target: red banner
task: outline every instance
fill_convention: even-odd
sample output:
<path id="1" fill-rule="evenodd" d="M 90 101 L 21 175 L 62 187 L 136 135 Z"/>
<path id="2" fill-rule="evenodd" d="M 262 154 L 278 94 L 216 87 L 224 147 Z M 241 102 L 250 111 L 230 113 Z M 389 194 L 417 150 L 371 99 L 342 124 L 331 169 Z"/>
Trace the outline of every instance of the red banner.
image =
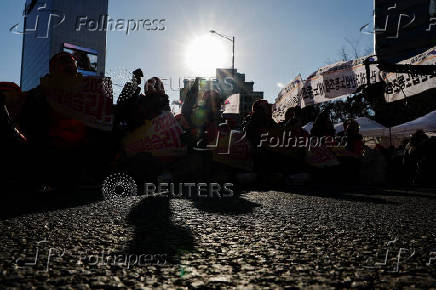
<path id="1" fill-rule="evenodd" d="M 48 102 L 52 107 L 56 111 L 67 117 L 79 120 L 89 127 L 108 131 L 112 130 L 112 124 L 113 120 L 112 111 L 113 98 L 111 81 L 107 78 L 87 77 L 79 77 L 55 76 L 48 76 L 41 79 L 41 85 Z"/>
<path id="2" fill-rule="evenodd" d="M 140 127 L 124 138 L 123 143 L 124 149 L 128 156 L 132 156 L 138 153 L 144 152 L 148 152 L 155 156 L 163 157 L 178 156 L 186 155 L 186 146 L 182 145 L 180 138 L 182 131 L 181 127 L 170 112 L 163 112 L 162 114 L 152 120 L 148 120 Z"/>

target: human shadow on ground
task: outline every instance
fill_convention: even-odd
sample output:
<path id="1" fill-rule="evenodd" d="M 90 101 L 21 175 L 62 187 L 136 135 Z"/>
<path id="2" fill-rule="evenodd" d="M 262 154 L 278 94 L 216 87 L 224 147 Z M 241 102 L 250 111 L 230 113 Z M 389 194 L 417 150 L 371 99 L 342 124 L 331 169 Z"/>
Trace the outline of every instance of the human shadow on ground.
<path id="1" fill-rule="evenodd" d="M 432 199 L 436 199 L 436 187 L 415 187 L 411 186 L 405 187 L 391 186 L 387 186 L 383 188 L 382 188 L 378 194 L 386 196 L 405 197 L 415 197 Z"/>
<path id="2" fill-rule="evenodd" d="M 387 200 L 381 197 L 371 196 L 372 195 L 376 195 L 375 192 L 378 194 L 382 194 L 382 191 L 360 186 L 349 186 L 333 185 L 311 184 L 313 185 L 297 186 L 291 186 L 281 187 L 281 191 L 300 195 L 311 196 L 315 196 L 322 197 L 339 200 L 345 200 L 347 201 L 358 202 L 380 204 L 395 204 L 398 202 Z"/>
<path id="3" fill-rule="evenodd" d="M 257 207 L 261 206 L 260 204 L 252 202 L 248 200 L 242 196 L 242 192 L 237 192 L 239 193 L 234 193 L 234 195 L 230 197 L 215 197 L 195 198 L 192 200 L 194 206 L 200 210 L 208 212 L 229 215 L 235 215 L 246 214 L 250 213 Z"/>
<path id="4" fill-rule="evenodd" d="M 129 242 L 127 250 L 128 254 L 134 254 L 139 256 L 144 255 L 159 255 L 161 262 L 165 256 L 165 263 L 171 264 L 175 264 L 179 262 L 179 258 L 180 253 L 192 251 L 194 247 L 193 235 L 189 229 L 174 224 L 171 219 L 172 214 L 170 206 L 169 198 L 161 197 L 144 197 L 141 201 L 132 208 L 127 217 L 127 222 L 134 226 L 134 234 L 133 239 Z M 150 264 L 162 264 L 155 261 Z"/>
<path id="5" fill-rule="evenodd" d="M 243 187 L 245 192 L 255 191 L 258 192 L 269 192 L 273 191 L 308 196 L 316 196 L 339 200 L 344 200 L 356 202 L 361 202 L 379 204 L 396 204 L 397 202 L 385 199 L 377 195 L 383 195 L 383 188 L 379 187 L 359 185 L 351 185 L 336 183 L 315 183 L 287 184 L 284 182 L 276 182 L 266 185 L 255 185 Z"/>

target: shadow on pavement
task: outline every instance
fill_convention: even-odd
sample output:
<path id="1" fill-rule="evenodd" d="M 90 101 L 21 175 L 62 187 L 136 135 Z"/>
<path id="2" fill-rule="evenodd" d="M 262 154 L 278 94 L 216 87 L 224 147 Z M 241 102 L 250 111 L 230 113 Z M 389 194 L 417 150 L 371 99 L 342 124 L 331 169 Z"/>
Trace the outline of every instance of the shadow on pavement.
<path id="1" fill-rule="evenodd" d="M 396 204 L 397 202 L 390 201 L 380 197 L 372 196 L 370 195 L 383 195 L 383 190 L 373 188 L 363 187 L 362 186 L 358 187 L 326 185 L 310 185 L 312 186 L 296 187 L 288 188 L 282 191 L 300 195 L 315 196 L 328 198 L 333 199 L 350 201 L 357 202 L 380 204 Z"/>
<path id="2" fill-rule="evenodd" d="M 251 212 L 257 207 L 262 205 L 249 201 L 244 198 L 238 193 L 231 197 L 211 198 L 198 198 L 193 200 L 194 206 L 200 210 L 208 212 L 223 214 L 232 215 L 246 214 Z"/>
<path id="3" fill-rule="evenodd" d="M 416 197 L 423 198 L 436 199 L 436 188 L 434 187 L 428 187 L 424 188 L 418 187 L 387 187 L 382 190 L 381 193 L 385 196 Z"/>
<path id="4" fill-rule="evenodd" d="M 99 189 L 90 189 L 86 190 L 77 190 L 73 192 L 64 192 L 60 191 L 46 192 L 27 192 L 25 193 L 17 191 L 9 190 L 2 192 L 2 196 L 0 198 L 0 220 L 4 220 L 26 214 L 37 213 L 80 206 L 92 203 L 103 199 L 102 198 L 101 193 Z"/>
<path id="5" fill-rule="evenodd" d="M 128 247 L 129 254 L 144 255 L 164 255 L 167 263 L 173 264 L 178 263 L 178 255 L 183 252 L 191 251 L 194 246 L 192 234 L 188 229 L 173 224 L 171 220 L 172 215 L 168 198 L 145 198 L 132 208 L 128 216 L 128 223 L 135 227 L 135 231 L 134 236 Z"/>

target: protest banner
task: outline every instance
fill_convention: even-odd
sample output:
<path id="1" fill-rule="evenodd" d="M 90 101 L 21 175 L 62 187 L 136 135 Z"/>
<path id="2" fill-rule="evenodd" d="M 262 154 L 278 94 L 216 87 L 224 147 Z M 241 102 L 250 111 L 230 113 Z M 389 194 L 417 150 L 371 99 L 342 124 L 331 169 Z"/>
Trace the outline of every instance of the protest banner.
<path id="1" fill-rule="evenodd" d="M 131 157 L 138 153 L 145 152 L 151 153 L 153 156 L 160 157 L 174 157 L 186 155 L 186 146 L 181 144 L 181 140 L 182 128 L 171 113 L 167 111 L 151 120 L 146 120 L 143 125 L 135 130 L 123 139 L 122 144 L 125 151 L 128 157 Z"/>
<path id="2" fill-rule="evenodd" d="M 329 101 L 355 93 L 360 88 L 367 85 L 367 77 L 364 61 L 377 62 L 376 56 L 367 56 L 355 60 L 345 61 L 322 67 L 312 74 L 304 81 L 299 82 L 299 77 L 281 90 L 275 104 L 274 118 L 281 121 L 287 108 L 298 105 L 300 102 L 302 108 L 306 106 L 317 104 Z M 377 65 L 374 64 L 369 66 L 370 70 L 370 85 L 382 81 L 386 83 L 385 98 L 387 102 L 391 102 L 415 95 L 436 87 L 436 71 L 431 74 L 426 75 L 409 73 L 397 73 L 380 71 Z M 409 59 L 399 62 L 400 65 L 436 65 L 436 46 Z M 298 84 L 302 84 L 301 89 Z"/>
<path id="3" fill-rule="evenodd" d="M 275 103 L 275 109 L 273 113 L 273 118 L 278 122 L 283 121 L 287 110 L 292 107 L 301 106 L 301 90 L 303 87 L 303 81 L 300 74 L 285 87 L 281 90 Z"/>
<path id="4" fill-rule="evenodd" d="M 230 167 L 249 171 L 253 169 L 253 160 L 252 151 L 249 143 L 243 132 L 233 131 L 225 133 L 227 132 L 220 131 L 213 145 L 207 146 L 212 149 L 213 155 L 213 161 L 226 165 Z"/>
<path id="5" fill-rule="evenodd" d="M 307 78 L 302 89 L 302 97 L 301 106 L 303 107 L 328 101 L 355 93 L 358 88 L 367 84 L 366 70 L 364 63 L 365 59 L 368 59 L 368 56 L 353 60 L 340 62 L 320 68 Z M 380 81 L 379 71 L 376 66 L 370 66 L 370 83 L 375 83 Z M 369 61 L 374 61 L 376 57 L 369 57 Z"/>
<path id="6" fill-rule="evenodd" d="M 334 153 L 328 148 L 324 146 L 319 146 L 321 147 L 314 147 L 312 151 L 307 151 L 306 158 L 306 162 L 311 166 L 318 168 L 323 168 L 335 166 L 339 165 L 339 162 Z"/>
<path id="7" fill-rule="evenodd" d="M 423 92 L 436 87 L 436 70 L 435 69 L 431 75 L 420 75 L 408 73 L 390 73 L 382 72 L 382 78 L 386 83 L 385 97 L 387 102 L 391 102 L 403 99 Z M 434 47 L 421 54 L 407 60 L 398 63 L 400 64 L 417 65 L 436 65 L 436 47 Z"/>
<path id="8" fill-rule="evenodd" d="M 223 114 L 239 114 L 240 110 L 240 94 L 233 94 L 226 99 L 223 106 Z"/>
<path id="9" fill-rule="evenodd" d="M 112 110 L 113 100 L 111 80 L 109 78 L 87 77 L 78 76 L 74 77 L 62 75 L 49 75 L 41 79 L 41 85 L 43 92 L 46 97 L 47 101 L 54 110 L 66 117 L 78 120 L 88 127 L 108 131 L 112 130 L 112 125 L 113 119 Z"/>

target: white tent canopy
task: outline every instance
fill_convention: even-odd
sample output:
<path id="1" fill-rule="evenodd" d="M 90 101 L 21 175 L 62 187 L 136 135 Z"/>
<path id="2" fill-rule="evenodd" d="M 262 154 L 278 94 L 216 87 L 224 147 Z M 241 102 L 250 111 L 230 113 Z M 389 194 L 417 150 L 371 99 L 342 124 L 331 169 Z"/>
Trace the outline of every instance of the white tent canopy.
<path id="1" fill-rule="evenodd" d="M 408 136 L 414 134 L 418 130 L 422 130 L 427 133 L 436 133 L 436 111 L 433 111 L 424 116 L 412 121 L 396 126 L 391 129 L 391 134 L 394 136 Z"/>
<path id="2" fill-rule="evenodd" d="M 378 137 L 387 135 L 387 128 L 373 120 L 370 119 L 366 117 L 360 117 L 355 120 L 359 125 L 360 129 L 360 131 L 359 129 L 361 135 L 369 137 Z M 343 126 L 343 122 L 339 123 L 334 126 L 336 131 L 336 133 L 338 133 L 344 130 Z"/>

